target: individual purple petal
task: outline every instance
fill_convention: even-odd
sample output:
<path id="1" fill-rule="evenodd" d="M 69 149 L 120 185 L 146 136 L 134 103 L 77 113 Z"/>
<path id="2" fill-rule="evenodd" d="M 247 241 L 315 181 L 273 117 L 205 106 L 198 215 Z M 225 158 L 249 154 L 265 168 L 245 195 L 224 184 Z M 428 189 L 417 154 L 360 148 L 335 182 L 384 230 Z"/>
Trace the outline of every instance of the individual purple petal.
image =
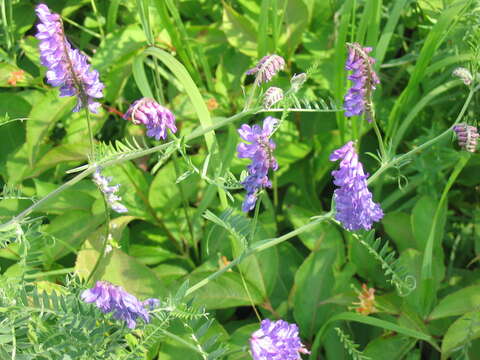
<path id="1" fill-rule="evenodd" d="M 238 131 L 242 139 L 251 143 L 240 143 L 237 148 L 238 158 L 251 158 L 251 164 L 247 166 L 248 175 L 242 183 L 247 193 L 242 208 L 244 212 L 252 211 L 255 206 L 258 192 L 264 188 L 271 187 L 271 183 L 268 178 L 268 173 L 269 169 L 277 170 L 278 164 L 273 155 L 273 151 L 275 148 L 275 144 L 270 138 L 279 119 L 271 117 L 264 118 L 263 127 L 256 125 L 251 127 L 245 124 L 242 125 Z"/>
<path id="2" fill-rule="evenodd" d="M 309 354 L 308 350 L 304 346 L 301 342 L 298 332 L 298 328 L 296 324 L 290 324 L 286 321 L 280 320 L 273 322 L 268 319 L 264 319 L 261 323 L 260 329 L 256 331 L 251 335 L 250 342 L 251 352 L 254 360 L 301 360 L 300 353 Z"/>
<path id="3" fill-rule="evenodd" d="M 143 124 L 147 129 L 147 136 L 153 137 L 157 140 L 162 139 L 166 139 L 167 135 L 167 128 L 173 133 L 177 131 L 174 114 L 168 109 L 158 104 L 155 100 L 148 98 L 142 98 L 132 103 L 123 117 L 127 120 L 131 119 L 132 123 L 137 124 Z"/>
<path id="4" fill-rule="evenodd" d="M 39 4 L 35 10 L 40 22 L 37 26 L 37 32 L 36 37 L 40 40 L 39 47 L 41 64 L 49 69 L 46 73 L 47 81 L 51 86 L 60 87 L 60 96 L 77 96 L 77 103 L 73 111 L 76 112 L 83 108 L 88 107 L 90 112 L 97 113 L 100 104 L 95 100 L 103 97 L 103 92 L 104 84 L 100 82 L 98 72 L 91 69 L 86 56 L 81 53 L 77 49 L 73 49 L 65 36 L 62 22 L 59 15 L 51 12 L 49 8 L 44 4 Z"/>
<path id="5" fill-rule="evenodd" d="M 352 231 L 362 229 L 369 230 L 374 222 L 376 222 L 383 218 L 383 212 L 379 204 L 373 202 L 372 195 L 368 189 L 367 182 L 368 175 L 364 174 L 363 166 L 359 160 L 352 141 L 346 144 L 332 153 L 329 160 L 334 161 L 342 159 L 339 170 L 331 171 L 334 178 L 334 184 L 340 187 L 334 191 L 334 197 L 336 208 L 336 213 L 335 218 L 342 223 L 345 229 Z"/>

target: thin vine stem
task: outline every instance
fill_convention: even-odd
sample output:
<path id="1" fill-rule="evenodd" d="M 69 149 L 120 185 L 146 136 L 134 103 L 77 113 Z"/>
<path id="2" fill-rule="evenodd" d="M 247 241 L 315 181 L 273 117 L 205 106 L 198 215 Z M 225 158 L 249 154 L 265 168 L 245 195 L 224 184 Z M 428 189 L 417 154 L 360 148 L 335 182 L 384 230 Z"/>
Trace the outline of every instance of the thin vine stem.
<path id="1" fill-rule="evenodd" d="M 103 193 L 102 194 L 102 198 L 103 196 L 106 218 L 106 220 L 105 229 L 106 227 L 104 239 L 101 250 L 96 261 L 94 266 L 91 272 L 90 272 L 86 282 L 88 284 L 99 267 L 101 262 L 105 255 L 106 250 L 108 243 L 108 239 L 110 232 L 109 223 L 110 225 L 110 210 L 106 199 Z"/>

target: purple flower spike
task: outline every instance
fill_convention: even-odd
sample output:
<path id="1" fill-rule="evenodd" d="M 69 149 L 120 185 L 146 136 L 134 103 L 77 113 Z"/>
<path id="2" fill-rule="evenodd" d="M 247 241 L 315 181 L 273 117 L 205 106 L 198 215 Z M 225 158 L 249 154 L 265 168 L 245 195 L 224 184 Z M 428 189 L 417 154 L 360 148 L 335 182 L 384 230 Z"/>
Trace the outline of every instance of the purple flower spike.
<path id="1" fill-rule="evenodd" d="M 294 324 L 290 324 L 286 321 L 280 320 L 273 322 L 265 318 L 261 323 L 260 329 L 254 332 L 250 339 L 251 352 L 254 360 L 300 360 L 301 358 L 300 353 L 309 354 L 309 352 L 301 342 L 298 333 L 298 327 Z"/>
<path id="2" fill-rule="evenodd" d="M 177 131 L 174 114 L 168 109 L 158 104 L 155 100 L 148 98 L 142 98 L 132 103 L 123 117 L 128 121 L 129 117 L 134 124 L 143 124 L 147 129 L 147 136 L 154 137 L 157 141 L 161 138 L 165 140 L 167 136 L 167 127 L 173 134 Z"/>
<path id="3" fill-rule="evenodd" d="M 93 303 L 104 313 L 108 313 L 113 312 L 114 319 L 124 320 L 129 328 L 132 329 L 136 327 L 136 321 L 138 317 L 142 318 L 147 324 L 150 320 L 150 315 L 145 307 L 147 307 L 151 310 L 159 304 L 158 299 L 148 299 L 142 302 L 138 300 L 135 296 L 125 291 L 122 287 L 114 285 L 105 281 L 97 281 L 93 288 L 83 291 L 80 298 L 87 303 Z"/>
<path id="4" fill-rule="evenodd" d="M 248 70 L 245 74 L 250 75 L 257 74 L 257 78 L 256 83 L 260 86 L 261 83 L 265 83 L 270 81 L 274 75 L 276 75 L 279 71 L 284 69 L 285 63 L 284 59 L 278 55 L 273 54 L 271 55 L 267 55 L 262 58 L 254 68 Z"/>
<path id="5" fill-rule="evenodd" d="M 77 49 L 73 49 L 65 36 L 63 26 L 60 15 L 51 12 L 49 8 L 44 4 L 39 4 L 35 10 L 40 22 L 37 26 L 38 31 L 36 36 L 40 41 L 39 47 L 41 64 L 48 68 L 46 75 L 47 81 L 50 85 L 60 87 L 60 97 L 77 96 L 77 103 L 73 111 L 76 112 L 82 108 L 87 107 L 92 113 L 96 113 L 100 105 L 95 99 L 102 98 L 104 85 L 100 82 L 98 72 L 91 69 L 86 56 L 80 53 Z"/>
<path id="6" fill-rule="evenodd" d="M 383 218 L 383 212 L 379 204 L 372 202 L 372 195 L 368 189 L 367 182 L 368 174 L 364 174 L 363 169 L 363 165 L 359 162 L 357 153 L 355 151 L 353 142 L 351 141 L 333 152 L 330 156 L 330 161 L 342 160 L 340 166 L 339 170 L 333 171 L 334 184 L 340 187 L 334 191 L 334 198 L 336 206 L 336 219 L 342 223 L 345 229 L 352 231 L 362 229 L 369 230 L 374 222 L 376 222 Z"/>
<path id="7" fill-rule="evenodd" d="M 453 129 L 457 135 L 459 146 L 466 151 L 474 153 L 477 147 L 479 135 L 477 128 L 475 126 L 464 124 L 466 123 L 461 123 L 454 126 Z"/>
<path id="8" fill-rule="evenodd" d="M 264 119 L 263 128 L 258 125 L 253 125 L 251 128 L 248 124 L 243 124 L 238 131 L 243 141 L 251 143 L 240 143 L 237 148 L 238 158 L 248 158 L 252 160 L 251 164 L 247 167 L 248 175 L 242 183 L 247 192 L 242 208 L 245 213 L 251 210 L 255 207 L 258 192 L 262 189 L 267 187 L 271 187 L 271 183 L 268 177 L 268 169 L 277 170 L 278 164 L 273 155 L 273 151 L 275 148 L 275 143 L 270 138 L 273 132 L 275 126 L 279 120 L 272 117 L 268 117 Z"/>
<path id="9" fill-rule="evenodd" d="M 367 119 L 370 123 L 372 120 L 372 94 L 376 84 L 380 82 L 376 74 L 373 69 L 374 59 L 368 55 L 373 49 L 369 47 L 362 48 L 358 43 L 348 44 L 349 50 L 345 66 L 345 69 L 353 73 L 347 77 L 353 83 L 344 98 L 345 116 L 350 117 L 363 114 L 366 111 Z"/>

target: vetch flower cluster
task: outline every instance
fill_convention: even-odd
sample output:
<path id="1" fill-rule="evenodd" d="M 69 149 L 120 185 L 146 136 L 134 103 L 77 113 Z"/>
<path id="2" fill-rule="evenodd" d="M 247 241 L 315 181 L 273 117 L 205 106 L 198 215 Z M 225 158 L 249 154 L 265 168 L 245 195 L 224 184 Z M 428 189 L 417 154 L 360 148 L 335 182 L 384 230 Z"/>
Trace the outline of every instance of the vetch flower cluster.
<path id="1" fill-rule="evenodd" d="M 380 82 L 373 68 L 375 60 L 367 54 L 373 50 L 369 47 L 362 48 L 358 43 L 348 44 L 348 54 L 345 66 L 345 69 L 353 73 L 347 77 L 353 83 L 344 98 L 345 116 L 350 117 L 363 114 L 365 111 L 368 122 L 372 122 L 372 94 L 376 84 Z"/>
<path id="2" fill-rule="evenodd" d="M 459 146 L 469 152 L 475 152 L 477 147 L 479 135 L 477 128 L 474 126 L 463 123 L 454 126 L 453 129 L 457 135 Z"/>
<path id="3" fill-rule="evenodd" d="M 256 203 L 258 193 L 262 188 L 271 187 L 271 183 L 268 177 L 268 173 L 269 169 L 277 170 L 278 164 L 273 155 L 275 144 L 270 138 L 276 125 L 279 121 L 271 116 L 264 119 L 263 126 L 255 125 L 251 127 L 247 124 L 243 124 L 238 131 L 243 140 L 250 143 L 240 143 L 237 148 L 239 158 L 248 158 L 252 160 L 251 164 L 247 167 L 248 175 L 242 183 L 247 192 L 247 194 L 242 207 L 243 211 L 247 212 L 253 209 Z"/>
<path id="4" fill-rule="evenodd" d="M 108 204 L 115 212 L 120 213 L 125 213 L 129 210 L 122 204 L 119 202 L 123 199 L 119 196 L 115 194 L 119 191 L 120 184 L 112 186 L 109 185 L 113 177 L 105 177 L 101 175 L 101 168 L 97 168 L 92 177 L 94 182 L 99 188 L 105 196 Z"/>
<path id="5" fill-rule="evenodd" d="M 115 319 L 126 321 L 128 327 L 132 329 L 136 327 L 136 321 L 140 316 L 147 324 L 150 320 L 148 310 L 153 310 L 159 303 L 159 299 L 150 298 L 144 301 L 140 301 L 133 295 L 125 291 L 122 287 L 114 285 L 105 281 L 97 281 L 93 288 L 83 291 L 80 298 L 87 303 L 93 303 L 104 313 L 108 313 L 112 312 Z"/>
<path id="6" fill-rule="evenodd" d="M 257 74 L 257 78 L 256 82 L 259 86 L 263 83 L 269 82 L 272 78 L 275 75 L 281 70 L 283 70 L 285 66 L 285 60 L 281 56 L 274 54 L 270 55 L 267 55 L 262 58 L 254 68 L 248 70 L 245 74 L 250 75 Z"/>
<path id="7" fill-rule="evenodd" d="M 297 360 L 301 359 L 300 353 L 309 354 L 308 350 L 304 346 L 301 342 L 298 332 L 298 326 L 295 324 L 290 324 L 286 321 L 280 320 L 273 322 L 268 319 L 266 319 L 261 322 L 261 327 L 251 335 L 250 342 L 252 355 L 254 360 Z"/>
<path id="8" fill-rule="evenodd" d="M 369 230 L 374 222 L 379 221 L 384 215 L 380 205 L 372 201 L 372 195 L 368 189 L 367 182 L 368 175 L 364 174 L 363 166 L 359 160 L 352 141 L 351 141 L 333 152 L 330 156 L 330 161 L 342 160 L 340 166 L 339 170 L 333 171 L 334 184 L 340 187 L 334 191 L 334 197 L 336 208 L 336 213 L 335 218 L 342 223 L 345 229 L 352 231 L 362 229 Z"/>
<path id="9" fill-rule="evenodd" d="M 367 316 L 378 311 L 376 307 L 375 296 L 375 288 L 368 288 L 367 284 L 362 284 L 362 291 L 360 292 L 357 291 L 358 295 L 358 302 L 353 303 L 356 312 Z"/>
<path id="10" fill-rule="evenodd" d="M 167 135 L 167 128 L 173 133 L 177 131 L 174 114 L 168 109 L 162 106 L 152 99 L 148 98 L 142 98 L 132 103 L 123 117 L 128 121 L 129 117 L 134 124 L 143 124 L 147 129 L 147 136 L 153 137 L 157 140 L 162 139 L 166 139 Z"/>
<path id="11" fill-rule="evenodd" d="M 35 10 L 40 22 L 37 26 L 38 31 L 36 36 L 40 41 L 39 47 L 41 64 L 48 68 L 46 75 L 47 81 L 50 85 L 60 87 L 60 97 L 77 96 L 77 103 L 73 111 L 76 112 L 82 108 L 87 107 L 91 112 L 96 113 L 100 105 L 95 99 L 102 98 L 104 85 L 100 82 L 98 72 L 91 69 L 86 56 L 81 53 L 77 49 L 73 49 L 65 36 L 62 22 L 59 14 L 53 13 L 50 10 L 45 4 L 39 4 Z"/>

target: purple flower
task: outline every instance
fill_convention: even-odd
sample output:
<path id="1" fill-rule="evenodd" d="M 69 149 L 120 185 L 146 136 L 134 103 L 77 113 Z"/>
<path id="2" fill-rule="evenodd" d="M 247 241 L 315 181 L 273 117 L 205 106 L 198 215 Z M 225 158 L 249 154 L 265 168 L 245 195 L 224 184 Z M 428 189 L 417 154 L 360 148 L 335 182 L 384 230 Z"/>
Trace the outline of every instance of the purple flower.
<path id="1" fill-rule="evenodd" d="M 94 174 L 92 175 L 94 183 L 96 184 L 105 196 L 107 202 L 112 209 L 113 210 L 118 213 L 125 213 L 129 210 L 122 204 L 119 202 L 123 199 L 115 193 L 117 193 L 121 184 L 119 184 L 112 186 L 108 185 L 112 181 L 112 177 L 105 177 L 101 175 L 101 168 L 97 168 Z"/>
<path id="2" fill-rule="evenodd" d="M 271 187 L 271 183 L 268 177 L 268 169 L 277 170 L 278 164 L 273 155 L 273 151 L 275 148 L 275 143 L 270 138 L 276 125 L 278 120 L 272 117 L 268 117 L 264 119 L 263 128 L 258 125 L 251 126 L 244 124 L 237 130 L 243 140 L 250 143 L 240 143 L 237 148 L 238 158 L 247 158 L 251 159 L 251 164 L 247 167 L 248 175 L 242 183 L 247 192 L 242 208 L 246 213 L 255 207 L 258 192 L 262 189 L 267 187 Z"/>
<path id="3" fill-rule="evenodd" d="M 135 296 L 125 291 L 122 287 L 114 285 L 105 281 L 97 281 L 93 288 L 83 291 L 80 298 L 87 303 L 93 303 L 104 313 L 108 313 L 113 312 L 114 319 L 124 320 L 129 328 L 131 329 L 135 328 L 137 318 L 141 317 L 147 324 L 150 320 L 150 316 L 146 308 L 152 309 L 160 303 L 157 299 L 148 299 L 142 302 L 138 300 Z"/>
<path id="4" fill-rule="evenodd" d="M 330 156 L 330 161 L 335 161 L 342 159 L 339 170 L 333 171 L 334 182 L 339 188 L 334 191 L 334 198 L 336 206 L 336 219 L 341 222 L 346 229 L 351 231 L 363 228 L 368 231 L 374 222 L 379 221 L 384 215 L 380 205 L 372 201 L 372 195 L 368 189 L 367 182 L 368 174 L 364 174 L 363 169 L 363 165 L 359 162 L 357 153 L 355 151 L 353 142 L 351 141 L 333 152 Z"/>
<path id="5" fill-rule="evenodd" d="M 262 58 L 254 68 L 248 70 L 245 74 L 250 75 L 257 74 L 257 78 L 256 82 L 259 86 L 262 82 L 264 83 L 269 82 L 274 75 L 279 71 L 284 69 L 285 63 L 284 59 L 278 55 L 274 54 L 271 55 L 267 55 Z"/>
<path id="6" fill-rule="evenodd" d="M 254 332 L 250 339 L 251 352 L 254 360 L 297 360 L 301 359 L 300 353 L 309 354 L 308 350 L 302 344 L 298 334 L 298 327 L 294 324 L 290 324 L 286 321 L 280 320 L 273 322 L 265 318 L 261 323 L 260 329 Z"/>
<path id="7" fill-rule="evenodd" d="M 459 146 L 463 149 L 472 153 L 476 151 L 479 136 L 477 128 L 474 126 L 463 123 L 461 123 L 454 126 L 453 129 L 457 135 Z"/>
<path id="8" fill-rule="evenodd" d="M 40 22 L 37 26 L 38 31 L 36 36 L 40 41 L 39 47 L 41 64 L 48 68 L 46 75 L 47 81 L 51 86 L 60 86 L 60 96 L 77 96 L 77 103 L 73 111 L 76 112 L 87 106 L 91 112 L 96 113 L 100 104 L 94 100 L 102 97 L 104 85 L 100 82 L 98 71 L 90 69 L 86 56 L 80 53 L 77 49 L 73 49 L 65 36 L 63 26 L 60 15 L 51 12 L 49 8 L 44 4 L 39 4 L 35 10 Z"/>
<path id="9" fill-rule="evenodd" d="M 345 69 L 353 72 L 347 77 L 352 83 L 351 87 L 348 91 L 344 98 L 345 116 L 350 117 L 366 112 L 368 121 L 372 122 L 372 104 L 371 97 L 376 84 L 380 82 L 376 74 L 373 69 L 374 59 L 367 55 L 373 50 L 369 47 L 362 48 L 358 43 L 348 44 L 349 53 L 346 60 Z"/>
<path id="10" fill-rule="evenodd" d="M 158 104 L 155 100 L 148 98 L 142 98 L 132 103 L 123 117 L 128 120 L 130 117 L 134 124 L 143 124 L 147 129 L 147 136 L 151 137 L 155 137 L 156 140 L 162 139 L 166 139 L 167 135 L 167 127 L 174 134 L 177 130 L 175 123 L 175 117 L 170 110 Z"/>

